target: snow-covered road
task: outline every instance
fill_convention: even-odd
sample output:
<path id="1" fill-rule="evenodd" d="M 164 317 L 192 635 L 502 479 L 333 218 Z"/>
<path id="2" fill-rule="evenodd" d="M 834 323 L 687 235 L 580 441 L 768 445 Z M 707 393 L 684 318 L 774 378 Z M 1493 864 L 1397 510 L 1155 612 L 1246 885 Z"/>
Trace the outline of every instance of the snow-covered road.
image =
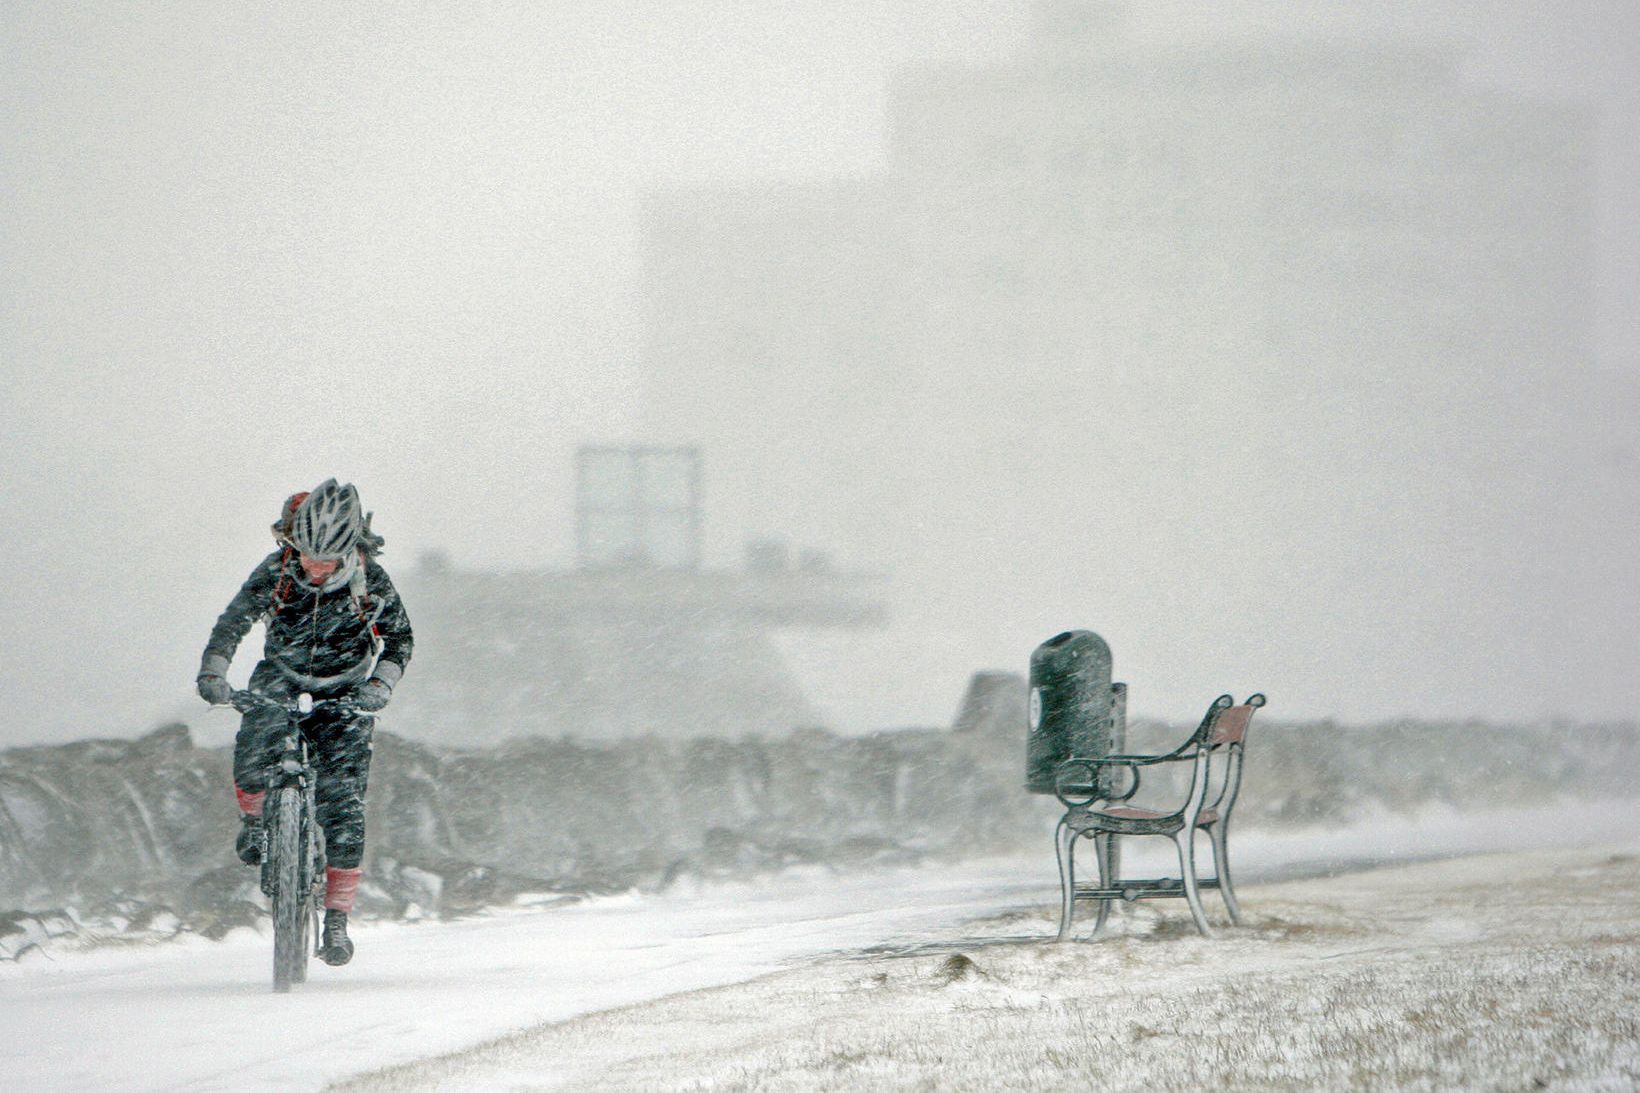
<path id="1" fill-rule="evenodd" d="M 817 875 L 787 877 L 767 886 L 719 886 L 693 893 L 605 898 L 571 906 L 444 923 L 360 925 L 356 963 L 342 970 L 314 964 L 307 985 L 281 997 L 269 992 L 270 942 L 243 933 L 219 944 L 195 939 L 146 949 L 65 954 L 7 970 L 0 978 L 0 1023 L 6 1027 L 0 1067 L 10 1089 L 309 1089 L 356 1071 L 454 1049 L 522 1027 L 689 990 L 751 978 L 806 955 L 957 924 L 973 913 L 1040 898 L 1049 888 L 1040 861 L 971 863 L 954 870 L 899 870 L 840 878 Z"/>
<path id="2" fill-rule="evenodd" d="M 359 958 L 344 970 L 315 965 L 308 984 L 287 996 L 268 992 L 269 941 L 243 933 L 217 944 L 195 938 L 148 948 L 62 953 L 0 968 L 0 1073 L 13 1089 L 313 1089 L 352 1073 L 448 1052 L 536 1024 L 750 978 L 829 951 L 914 939 L 980 916 L 1056 899 L 1057 877 L 1047 841 L 1038 855 L 836 876 L 814 870 L 756 884 L 714 885 L 656 895 L 612 897 L 549 909 L 509 912 L 449 923 L 364 924 L 356 931 Z M 1495 849 L 1500 838 L 1519 848 L 1584 841 L 1540 813 L 1386 821 L 1346 831 L 1247 836 L 1237 848 L 1242 882 L 1316 871 L 1318 864 L 1395 860 Z M 1588 839 L 1640 832 L 1633 804 L 1616 803 L 1589 817 Z M 1133 855 L 1130 876 L 1151 867 L 1144 857 Z"/>

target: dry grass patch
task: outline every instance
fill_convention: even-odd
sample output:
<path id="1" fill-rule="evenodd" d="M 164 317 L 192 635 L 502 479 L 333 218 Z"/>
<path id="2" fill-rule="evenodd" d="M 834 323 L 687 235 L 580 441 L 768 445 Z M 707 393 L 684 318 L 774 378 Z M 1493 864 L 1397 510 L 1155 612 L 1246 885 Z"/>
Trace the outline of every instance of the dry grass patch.
<path id="1" fill-rule="evenodd" d="M 1110 1090 L 1261 1089 L 1631 1089 L 1640 1086 L 1640 866 L 1632 854 L 1566 852 L 1425 865 L 1358 876 L 1247 890 L 1248 925 L 1208 940 L 1196 935 L 1179 905 L 1142 905 L 1119 917 L 1106 941 L 1056 945 L 1046 907 L 989 919 L 942 943 L 833 959 L 736 986 L 701 992 L 549 1026 L 431 1062 L 379 1072 L 344 1086 L 357 1089 L 485 1088 L 715 1090 L 1035 1090 L 1064 1086 Z"/>

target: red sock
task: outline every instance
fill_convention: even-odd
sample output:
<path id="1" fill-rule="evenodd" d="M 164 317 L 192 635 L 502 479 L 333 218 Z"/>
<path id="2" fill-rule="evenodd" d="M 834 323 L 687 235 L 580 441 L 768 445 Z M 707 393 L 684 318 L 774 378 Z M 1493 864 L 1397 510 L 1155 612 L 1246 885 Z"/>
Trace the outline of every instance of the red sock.
<path id="1" fill-rule="evenodd" d="M 263 812 L 263 804 L 266 791 L 248 792 L 240 787 L 236 783 L 234 787 L 236 796 L 240 810 L 244 815 L 260 817 Z"/>
<path id="2" fill-rule="evenodd" d="M 362 872 L 361 868 L 348 869 L 332 867 L 326 867 L 326 890 L 324 906 L 327 910 L 351 911 L 354 904 L 356 892 Z"/>

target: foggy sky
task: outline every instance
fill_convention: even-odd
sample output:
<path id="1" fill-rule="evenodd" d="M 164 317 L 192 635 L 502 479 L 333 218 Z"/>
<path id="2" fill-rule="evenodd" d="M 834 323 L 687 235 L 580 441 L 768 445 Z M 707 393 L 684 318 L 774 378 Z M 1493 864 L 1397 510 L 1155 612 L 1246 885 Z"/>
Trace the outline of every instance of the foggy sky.
<path id="1" fill-rule="evenodd" d="M 0 460 L 0 562 L 0 743 L 130 734 L 178 711 L 200 716 L 190 685 L 210 623 L 259 556 L 279 499 L 332 474 L 358 483 L 397 570 L 431 547 L 468 566 L 566 565 L 571 558 L 571 454 L 579 443 L 639 439 L 637 199 L 644 190 L 710 182 L 868 174 L 882 165 L 885 82 L 908 64 L 1002 59 L 1023 47 L 1029 5 L 1005 0 L 627 3 L 242 6 L 201 4 L 7 5 L 0 17 Z M 1597 365 L 1620 376 L 1640 373 L 1640 16 L 1629 2 L 1356 5 L 1243 1 L 1229 4 L 1153 3 L 1133 11 L 1131 33 L 1146 42 L 1252 35 L 1407 37 L 1455 46 L 1474 81 L 1591 102 L 1600 112 L 1595 148 Z M 1615 534 L 1634 529 L 1633 494 L 1597 498 L 1572 481 L 1558 518 L 1613 531 L 1606 556 L 1565 562 L 1592 575 L 1539 639 L 1473 633 L 1517 658 L 1500 669 L 1534 679 L 1564 657 L 1603 656 L 1596 681 L 1546 702 L 1480 685 L 1404 709 L 1378 663 L 1340 667 L 1315 650 L 1316 675 L 1361 682 L 1318 692 L 1299 678 L 1261 677 L 1256 642 L 1246 650 L 1247 682 L 1300 697 L 1285 715 L 1633 715 L 1636 583 L 1603 584 L 1639 552 Z M 1028 646 L 1004 663 L 979 619 L 972 635 L 942 635 L 939 658 L 906 679 L 871 664 L 871 693 L 815 697 L 853 726 L 945 722 L 971 669 L 1024 666 Z M 1633 402 L 1577 408 L 1565 431 L 1596 427 L 1632 437 Z M 907 587 L 975 588 L 999 579 L 992 570 L 903 574 Z M 1140 713 L 1162 663 L 1124 664 L 1121 634 L 1107 633 Z"/>

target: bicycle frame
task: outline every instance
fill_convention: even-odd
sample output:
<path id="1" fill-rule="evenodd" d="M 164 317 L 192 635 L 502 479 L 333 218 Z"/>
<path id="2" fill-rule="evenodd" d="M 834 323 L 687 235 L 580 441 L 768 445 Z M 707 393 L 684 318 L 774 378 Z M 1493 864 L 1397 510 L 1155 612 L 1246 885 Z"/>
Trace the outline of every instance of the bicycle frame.
<path id="1" fill-rule="evenodd" d="M 316 778 L 301 722 L 320 705 L 345 706 L 333 699 L 317 703 L 305 692 L 288 704 L 252 691 L 235 691 L 230 703 L 244 714 L 257 707 L 281 710 L 286 719 L 282 747 L 267 769 L 264 801 L 261 888 L 269 900 L 275 932 L 273 989 L 278 992 L 289 991 L 291 984 L 305 981 L 307 960 L 316 952 L 325 872 L 324 833 L 317 821 Z"/>

